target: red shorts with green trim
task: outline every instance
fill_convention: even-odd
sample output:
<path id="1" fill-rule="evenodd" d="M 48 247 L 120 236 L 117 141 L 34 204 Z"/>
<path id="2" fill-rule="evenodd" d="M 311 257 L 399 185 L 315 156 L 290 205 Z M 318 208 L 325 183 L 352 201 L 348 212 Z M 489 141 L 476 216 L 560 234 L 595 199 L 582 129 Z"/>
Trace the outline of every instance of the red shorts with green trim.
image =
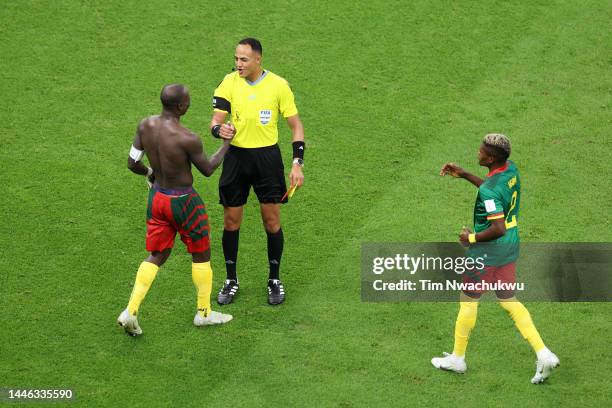
<path id="1" fill-rule="evenodd" d="M 148 252 L 161 251 L 173 247 L 176 234 L 178 232 L 189 253 L 198 253 L 208 250 L 210 246 L 209 236 L 210 228 L 204 203 L 199 195 L 193 188 L 175 189 L 164 189 L 154 186 L 149 193 L 147 212 L 147 224 L 146 247 Z"/>
<path id="2" fill-rule="evenodd" d="M 515 261 L 507 264 L 499 266 L 485 266 L 483 270 L 478 270 L 467 272 L 463 275 L 462 282 L 465 283 L 473 283 L 486 282 L 490 284 L 498 283 L 515 283 L 516 279 L 516 266 Z M 513 291 L 496 291 L 497 296 L 500 298 L 508 298 L 514 295 Z M 476 289 L 472 291 L 464 291 L 468 296 L 473 295 L 480 295 L 487 290 L 478 290 Z"/>

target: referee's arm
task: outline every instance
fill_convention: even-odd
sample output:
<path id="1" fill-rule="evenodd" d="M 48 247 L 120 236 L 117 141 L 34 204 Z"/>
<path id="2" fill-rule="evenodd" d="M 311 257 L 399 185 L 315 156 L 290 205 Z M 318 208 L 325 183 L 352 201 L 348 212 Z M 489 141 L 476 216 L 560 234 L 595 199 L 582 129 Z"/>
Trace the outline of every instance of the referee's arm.
<path id="1" fill-rule="evenodd" d="M 303 153 L 304 131 L 303 125 L 300 119 L 298 114 L 291 116 L 286 118 L 289 127 L 290 127 L 292 134 L 292 142 L 302 142 L 302 157 L 296 157 L 296 154 L 294 152 L 294 159 L 299 158 L 303 159 Z M 299 187 L 301 187 L 304 181 L 304 177 L 302 169 L 302 165 L 296 164 L 294 160 L 291 171 L 289 177 L 291 185 L 296 185 Z"/>
<path id="2" fill-rule="evenodd" d="M 300 141 L 303 142 L 304 140 L 304 130 L 303 125 L 300 119 L 298 114 L 291 116 L 286 118 L 288 124 L 291 130 L 292 134 L 292 142 Z"/>
<path id="3" fill-rule="evenodd" d="M 223 111 L 214 111 L 210 125 L 210 129 L 212 134 L 219 137 L 223 139 L 230 140 L 234 136 L 235 132 L 235 128 L 231 123 L 227 124 L 224 123 L 228 113 Z M 220 126 L 217 132 L 215 129 L 216 126 Z"/>

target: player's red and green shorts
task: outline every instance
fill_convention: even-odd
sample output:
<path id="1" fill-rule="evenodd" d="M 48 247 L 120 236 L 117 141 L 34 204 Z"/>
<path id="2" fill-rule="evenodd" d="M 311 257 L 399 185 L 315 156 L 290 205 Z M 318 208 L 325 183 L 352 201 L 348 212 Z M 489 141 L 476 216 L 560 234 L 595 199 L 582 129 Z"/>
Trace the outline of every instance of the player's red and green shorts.
<path id="1" fill-rule="evenodd" d="M 165 189 L 155 186 L 149 192 L 147 211 L 147 225 L 146 248 L 148 252 L 161 251 L 173 247 L 177 231 L 187 247 L 189 253 L 198 253 L 208 250 L 210 246 L 209 236 L 210 228 L 204 203 L 199 195 L 192 187 L 179 189 Z"/>
<path id="2" fill-rule="evenodd" d="M 505 283 L 513 285 L 516 281 L 516 266 L 515 262 L 511 262 L 504 265 L 496 266 L 484 266 L 484 269 L 480 270 L 469 271 L 463 274 L 462 282 L 469 284 L 487 283 L 491 285 L 501 283 Z M 496 296 L 500 299 L 506 299 L 514 296 L 514 290 L 496 290 Z M 467 296 L 474 298 L 479 298 L 487 290 L 481 290 L 475 287 L 474 290 L 464 291 Z"/>

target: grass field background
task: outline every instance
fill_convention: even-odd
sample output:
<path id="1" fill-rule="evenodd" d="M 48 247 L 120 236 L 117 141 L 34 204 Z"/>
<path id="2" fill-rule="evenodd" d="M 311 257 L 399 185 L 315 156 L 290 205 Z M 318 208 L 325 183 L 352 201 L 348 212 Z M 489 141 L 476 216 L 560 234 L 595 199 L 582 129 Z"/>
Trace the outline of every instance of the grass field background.
<path id="1" fill-rule="evenodd" d="M 609 405 L 612 386 L 609 348 L 612 306 L 606 303 L 530 303 L 529 309 L 547 345 L 561 357 L 562 366 L 545 386 L 531 386 L 535 358 L 503 310 L 493 303 L 483 303 L 468 350 L 468 373 L 460 377 L 432 369 L 429 358 L 451 348 L 456 303 L 376 304 L 360 302 L 359 251 L 361 242 L 454 241 L 461 226 L 470 222 L 475 191 L 468 183 L 437 176 L 439 166 L 451 159 L 478 173 L 475 154 L 481 137 L 489 131 L 505 132 L 513 142 L 513 159 L 522 171 L 521 233 L 523 241 L 612 241 L 609 210 L 612 114 L 612 4 L 608 1 L 420 1 L 406 2 L 290 1 L 238 2 L 1 1 L 0 30 L 1 67 L 0 180 L 6 193 L 0 216 L 0 387 L 75 389 L 78 406 L 488 406 Z M 191 325 L 196 300 L 190 276 L 190 258 L 181 244 L 161 271 L 140 311 L 144 336 L 130 339 L 115 327 L 115 319 L 126 304 L 138 265 L 144 256 L 145 181 L 126 170 L 126 157 L 139 119 L 159 112 L 158 93 L 164 83 L 182 82 L 191 88 L 192 105 L 183 122 L 201 135 L 209 154 L 219 145 L 207 132 L 212 91 L 232 66 L 234 44 L 244 36 L 260 37 L 264 47 L 264 67 L 290 80 L 307 134 L 306 184 L 283 209 L 285 244 L 282 272 L 288 295 L 286 304 L 274 308 L 266 305 L 266 242 L 254 196 L 246 206 L 238 264 L 242 290 L 236 303 L 222 309 L 236 317 L 228 326 L 197 330 Z M 207 202 L 211 224 L 215 293 L 224 278 L 221 245 L 222 209 L 218 204 L 217 175 L 196 178 L 196 187 Z M 290 135 L 283 123 L 280 143 L 286 162 L 290 159 Z"/>

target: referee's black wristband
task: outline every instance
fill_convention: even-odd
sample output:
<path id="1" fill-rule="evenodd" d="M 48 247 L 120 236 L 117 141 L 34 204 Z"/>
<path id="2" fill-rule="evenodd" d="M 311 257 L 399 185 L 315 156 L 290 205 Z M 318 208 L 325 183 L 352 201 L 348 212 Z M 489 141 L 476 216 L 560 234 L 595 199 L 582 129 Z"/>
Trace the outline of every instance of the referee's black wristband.
<path id="1" fill-rule="evenodd" d="M 221 126 L 219 123 L 211 128 L 211 134 L 216 138 L 220 138 L 220 130 Z"/>
<path id="2" fill-rule="evenodd" d="M 304 156 L 305 145 L 304 141 L 295 141 L 292 143 L 293 149 L 293 158 L 298 158 L 303 160 Z"/>

